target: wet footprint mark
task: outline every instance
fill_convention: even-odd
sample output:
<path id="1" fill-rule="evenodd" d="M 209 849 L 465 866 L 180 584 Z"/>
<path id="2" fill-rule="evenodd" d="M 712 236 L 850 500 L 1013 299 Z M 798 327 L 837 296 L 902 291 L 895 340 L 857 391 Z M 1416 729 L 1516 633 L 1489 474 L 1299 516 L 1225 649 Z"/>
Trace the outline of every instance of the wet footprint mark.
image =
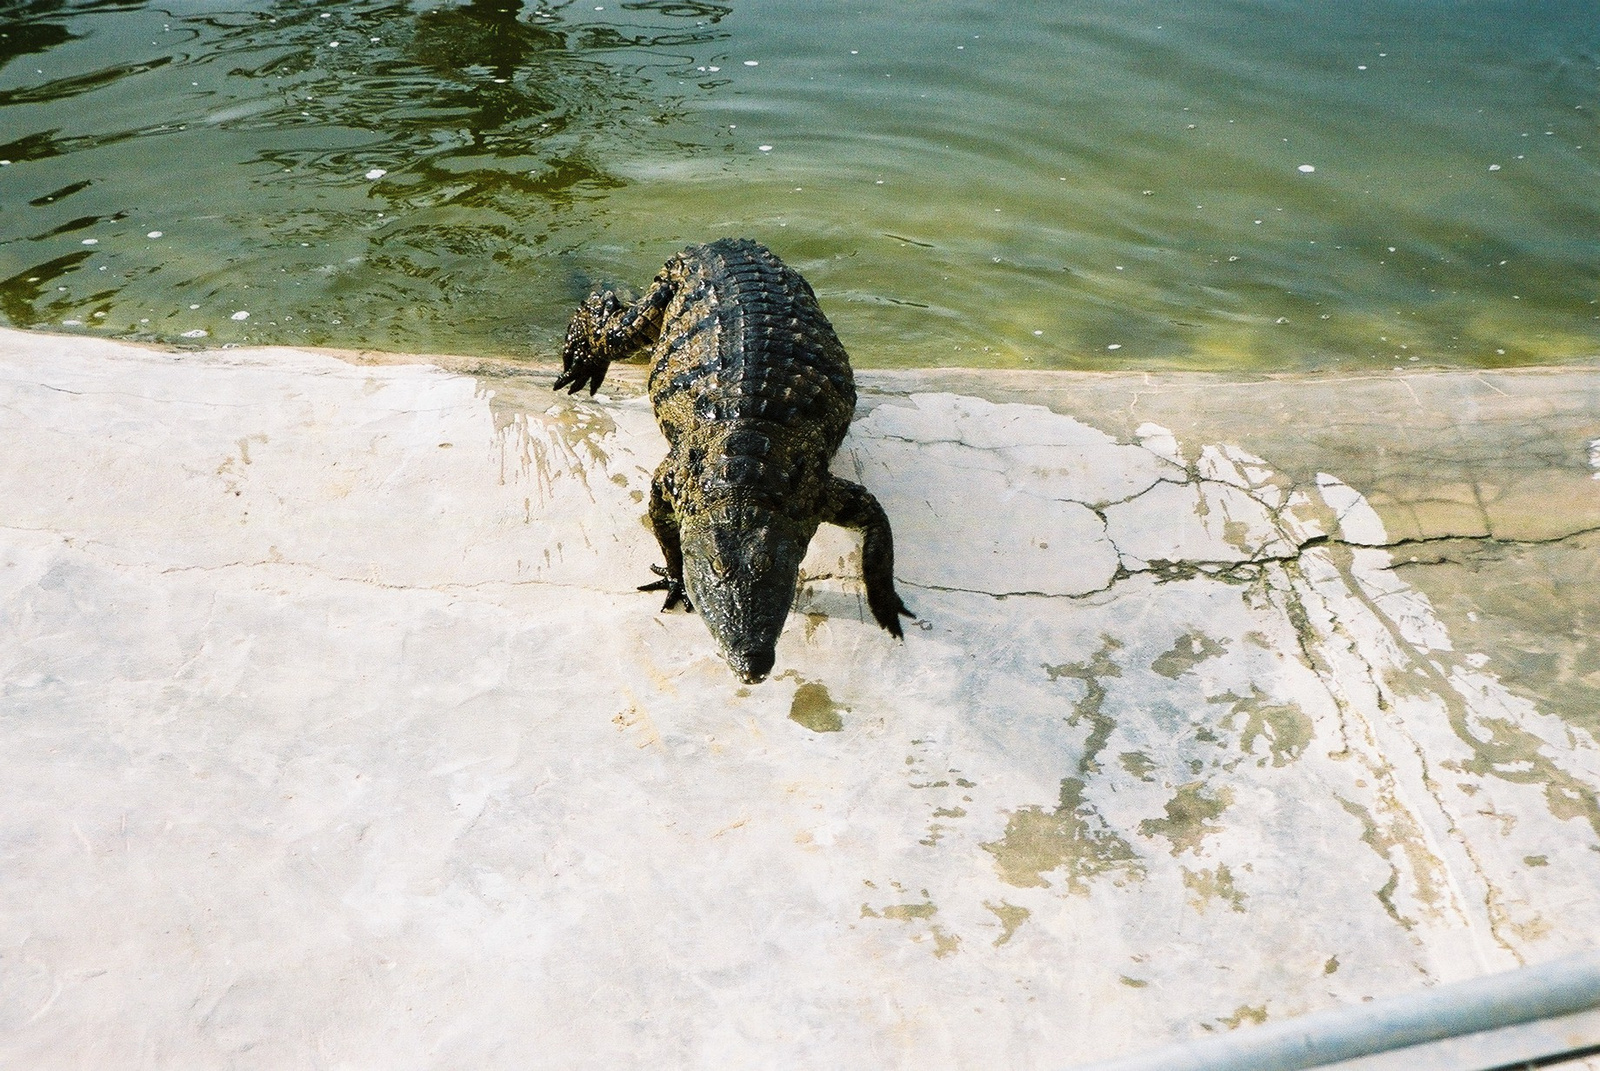
<path id="1" fill-rule="evenodd" d="M 817 733 L 842 731 L 844 724 L 842 712 L 848 712 L 850 708 L 837 703 L 831 696 L 825 685 L 819 682 L 801 681 L 791 702 L 790 719 L 805 728 Z"/>
<path id="2" fill-rule="evenodd" d="M 923 758 L 914 753 L 906 757 L 910 788 L 938 792 L 938 801 L 932 812 L 927 836 L 918 841 L 925 846 L 934 847 L 951 826 L 940 820 L 953 820 L 967 817 L 968 812 L 962 804 L 970 804 L 974 798 L 967 791 L 976 787 L 976 783 L 963 777 L 959 769 L 947 766 L 943 775 L 931 775 Z M 930 742 L 925 740 L 912 740 L 913 747 L 920 748 Z"/>

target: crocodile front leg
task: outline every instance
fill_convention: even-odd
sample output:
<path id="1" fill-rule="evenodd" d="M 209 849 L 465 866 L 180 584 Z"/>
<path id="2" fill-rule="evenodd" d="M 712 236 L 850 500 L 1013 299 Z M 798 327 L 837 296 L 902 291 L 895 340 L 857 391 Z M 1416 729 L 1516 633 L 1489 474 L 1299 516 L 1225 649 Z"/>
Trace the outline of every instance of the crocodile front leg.
<path id="1" fill-rule="evenodd" d="M 875 497 L 862 486 L 831 475 L 826 491 L 822 520 L 842 527 L 860 530 L 863 536 L 863 575 L 869 608 L 878 624 L 897 638 L 903 638 L 899 616 L 915 618 L 895 590 L 893 575 L 893 537 L 887 516 Z"/>
<path id="2" fill-rule="evenodd" d="M 643 299 L 626 307 L 611 290 L 592 294 L 578 309 L 569 323 L 563 350 L 563 371 L 552 386 L 556 390 L 567 389 L 571 395 L 586 387 L 592 395 L 602 383 L 612 360 L 623 359 L 642 348 L 653 345 L 659 336 L 665 310 L 676 290 L 676 283 L 666 270 L 656 277 Z"/>
<path id="3" fill-rule="evenodd" d="M 661 610 L 666 611 L 681 603 L 687 611 L 693 612 L 693 607 L 685 594 L 681 543 L 676 516 L 670 504 L 668 493 L 669 477 L 664 463 L 653 479 L 648 515 L 666 561 L 665 568 L 652 567 L 662 578 L 639 588 L 640 591 L 666 591 L 666 599 Z"/>

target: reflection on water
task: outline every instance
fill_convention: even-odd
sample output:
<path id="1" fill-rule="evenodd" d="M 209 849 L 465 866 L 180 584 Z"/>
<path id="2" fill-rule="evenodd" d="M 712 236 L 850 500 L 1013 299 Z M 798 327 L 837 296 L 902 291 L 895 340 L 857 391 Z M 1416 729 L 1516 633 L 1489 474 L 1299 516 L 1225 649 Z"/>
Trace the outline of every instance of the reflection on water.
<path id="1" fill-rule="evenodd" d="M 1514 364 L 1600 354 L 1600 20 L 1579 0 L 1531 5 L 1385 0 L 1364 4 L 1150 0 L 1018 8 L 940 0 L 917 6 L 766 0 L 761 4 L 364 0 L 146 4 L 35 0 L 0 6 L 0 309 L 11 324 L 165 339 L 552 355 L 571 305 L 595 280 L 642 285 L 681 243 L 734 233 L 765 239 L 810 277 L 860 365 L 1275 368 Z"/>
<path id="2" fill-rule="evenodd" d="M 699 23 L 624 39 L 608 26 L 569 25 L 558 13 L 503 0 L 421 9 L 406 2 L 313 3 L 292 1 L 220 11 L 212 3 L 152 12 L 141 5 L 36 3 L 6 23 L 3 55 L 14 62 L 0 73 L 0 153 L 6 205 L 29 208 L 0 212 L 0 308 L 14 324 L 99 327 L 138 337 L 277 341 L 385 348 L 521 350 L 585 286 L 578 249 L 597 232 L 595 217 L 604 192 L 622 184 L 607 164 L 607 143 L 648 141 L 671 122 L 671 106 L 631 64 L 610 61 L 621 50 L 712 39 L 717 9 L 695 8 Z"/>

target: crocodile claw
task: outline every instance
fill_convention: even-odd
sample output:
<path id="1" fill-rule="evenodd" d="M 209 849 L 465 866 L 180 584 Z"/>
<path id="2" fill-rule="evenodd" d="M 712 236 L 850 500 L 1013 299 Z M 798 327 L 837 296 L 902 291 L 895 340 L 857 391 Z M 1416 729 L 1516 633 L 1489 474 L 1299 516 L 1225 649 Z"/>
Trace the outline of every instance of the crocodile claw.
<path id="1" fill-rule="evenodd" d="M 897 639 L 904 639 L 903 632 L 899 619 L 902 616 L 916 620 L 916 615 L 907 608 L 896 592 L 890 592 L 889 596 L 893 601 L 893 605 L 881 605 L 879 600 L 869 599 L 869 606 L 877 623 Z"/>
<path id="2" fill-rule="evenodd" d="M 638 587 L 638 591 L 664 591 L 668 594 L 662 608 L 663 612 L 670 610 L 681 603 L 687 613 L 695 611 L 687 596 L 681 578 L 672 578 L 662 566 L 651 565 L 651 570 L 657 574 L 660 579 Z"/>

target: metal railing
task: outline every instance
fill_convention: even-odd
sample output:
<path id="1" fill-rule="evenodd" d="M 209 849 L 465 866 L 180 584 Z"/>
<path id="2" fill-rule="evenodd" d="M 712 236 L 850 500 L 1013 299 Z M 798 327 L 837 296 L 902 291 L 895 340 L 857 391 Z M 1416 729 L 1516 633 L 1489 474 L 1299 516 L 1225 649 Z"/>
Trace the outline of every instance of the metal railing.
<path id="1" fill-rule="evenodd" d="M 1600 1006 L 1600 951 L 1590 951 L 1534 966 L 1440 986 L 1412 994 L 1343 1007 L 1082 1067 L 1077 1071 L 1299 1071 L 1361 1061 L 1349 1069 L 1379 1066 L 1365 1059 L 1388 1053 L 1398 1058 L 1394 1065 L 1425 1071 L 1490 1071 L 1588 1054 L 1600 1041 L 1600 1015 L 1578 1015 Z M 1557 1025 L 1548 1029 L 1520 1029 L 1520 1046 L 1478 1044 L 1443 1046 L 1436 1044 L 1447 1039 L 1463 1039 L 1545 1022 Z"/>

